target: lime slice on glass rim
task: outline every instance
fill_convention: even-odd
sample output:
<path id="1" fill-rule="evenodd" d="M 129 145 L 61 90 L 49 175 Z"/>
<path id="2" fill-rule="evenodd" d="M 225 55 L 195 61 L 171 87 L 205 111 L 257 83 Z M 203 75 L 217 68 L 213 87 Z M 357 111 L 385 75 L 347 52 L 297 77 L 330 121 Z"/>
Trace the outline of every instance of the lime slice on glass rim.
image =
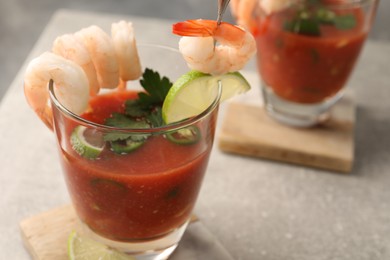
<path id="1" fill-rule="evenodd" d="M 88 128 L 79 124 L 73 131 L 71 135 L 70 141 L 73 149 L 81 156 L 89 159 L 93 159 L 97 158 L 104 148 L 105 144 L 103 137 L 103 133 L 100 132 L 92 128 Z"/>
<path id="2" fill-rule="evenodd" d="M 246 79 L 238 72 L 227 73 L 219 76 L 214 76 L 197 71 L 192 70 L 178 78 L 169 91 L 164 101 L 162 108 L 162 115 L 163 119 L 167 124 L 175 122 L 198 115 L 209 107 L 215 97 L 215 93 L 218 86 L 218 81 L 222 82 L 222 92 L 221 101 L 247 91 L 250 89 L 250 85 Z"/>
<path id="3" fill-rule="evenodd" d="M 77 232 L 73 231 L 69 236 L 68 241 L 68 256 L 70 260 L 131 260 L 135 260 L 135 258 L 121 252 L 115 250 L 105 245 L 86 237 L 80 236 Z"/>

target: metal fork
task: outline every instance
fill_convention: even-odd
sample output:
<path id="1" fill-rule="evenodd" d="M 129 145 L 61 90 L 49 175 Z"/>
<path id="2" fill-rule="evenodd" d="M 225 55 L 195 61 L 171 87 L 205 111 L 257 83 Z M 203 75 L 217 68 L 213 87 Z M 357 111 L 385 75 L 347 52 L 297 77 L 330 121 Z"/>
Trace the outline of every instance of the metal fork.
<path id="1" fill-rule="evenodd" d="M 217 23 L 218 27 L 222 21 L 222 18 L 225 11 L 230 1 L 231 0 L 218 0 L 218 10 Z"/>

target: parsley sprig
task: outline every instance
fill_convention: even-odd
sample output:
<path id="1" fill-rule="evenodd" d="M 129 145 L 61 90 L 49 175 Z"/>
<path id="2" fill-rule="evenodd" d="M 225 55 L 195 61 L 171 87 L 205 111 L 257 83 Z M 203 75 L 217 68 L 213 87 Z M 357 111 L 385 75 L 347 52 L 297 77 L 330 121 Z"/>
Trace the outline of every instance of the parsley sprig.
<path id="1" fill-rule="evenodd" d="M 154 71 L 150 69 L 146 68 L 140 81 L 141 86 L 144 88 L 145 92 L 140 92 L 138 95 L 138 99 L 126 101 L 125 106 L 125 111 L 126 115 L 133 117 L 140 117 L 149 115 L 154 107 L 161 107 L 167 94 L 173 83 L 166 77 L 161 77 L 158 72 Z"/>
<path id="2" fill-rule="evenodd" d="M 139 93 L 139 98 L 140 102 L 147 104 L 162 104 L 164 100 L 172 85 L 171 81 L 166 77 L 161 77 L 158 72 L 154 71 L 150 69 L 146 68 L 143 74 L 143 78 L 139 81 L 147 93 Z"/>
<path id="3" fill-rule="evenodd" d="M 157 71 L 146 68 L 140 81 L 141 86 L 144 88 L 145 92 L 138 93 L 138 98 L 133 100 L 127 100 L 125 103 L 125 114 L 117 113 L 113 113 L 110 117 L 105 120 L 105 124 L 111 126 L 121 128 L 137 128 L 142 129 L 162 126 L 164 123 L 162 118 L 161 107 L 167 94 L 173 83 L 166 77 L 161 77 Z M 146 135 L 136 135 L 118 132 L 112 132 L 104 134 L 104 140 L 110 142 L 121 142 L 130 140 L 137 142 L 141 142 L 146 140 L 148 136 Z"/>

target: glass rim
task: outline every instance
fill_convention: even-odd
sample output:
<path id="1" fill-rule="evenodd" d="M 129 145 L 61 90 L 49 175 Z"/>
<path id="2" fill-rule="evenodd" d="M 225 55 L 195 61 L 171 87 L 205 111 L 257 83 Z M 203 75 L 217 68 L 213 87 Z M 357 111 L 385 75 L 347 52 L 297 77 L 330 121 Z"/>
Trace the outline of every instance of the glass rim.
<path id="1" fill-rule="evenodd" d="M 49 91 L 50 99 L 55 106 L 64 114 L 68 117 L 77 122 L 81 124 L 89 127 L 98 129 L 103 131 L 118 132 L 123 132 L 127 133 L 131 132 L 135 134 L 155 134 L 174 131 L 182 128 L 190 126 L 199 121 L 203 119 L 213 112 L 219 104 L 222 94 L 222 85 L 221 81 L 218 81 L 218 91 L 216 96 L 208 107 L 199 114 L 195 116 L 190 118 L 184 119 L 180 121 L 157 127 L 147 128 L 127 128 L 115 127 L 101 124 L 90 121 L 74 113 L 65 107 L 57 98 L 55 94 L 54 88 L 54 84 L 53 80 L 50 80 L 49 85 Z"/>
<path id="2" fill-rule="evenodd" d="M 199 114 L 190 118 L 184 119 L 180 121 L 157 127 L 145 128 L 127 128 L 115 127 L 101 124 L 90 121 L 81 117 L 81 116 L 74 113 L 65 107 L 57 98 L 54 89 L 54 81 L 50 78 L 48 89 L 49 87 L 49 94 L 52 105 L 53 104 L 64 114 L 68 117 L 82 125 L 93 128 L 99 129 L 103 131 L 109 131 L 124 132 L 128 133 L 131 132 L 135 134 L 150 134 L 154 133 L 156 134 L 166 132 L 170 132 L 181 128 L 190 126 L 208 116 L 219 104 L 221 99 L 222 93 L 222 85 L 221 81 L 217 81 L 218 89 L 215 97 L 209 106 Z M 144 43 L 138 44 L 137 42 L 137 47 L 149 47 L 165 49 L 171 51 L 176 52 L 180 54 L 178 50 L 172 47 L 161 45 L 148 43 Z"/>

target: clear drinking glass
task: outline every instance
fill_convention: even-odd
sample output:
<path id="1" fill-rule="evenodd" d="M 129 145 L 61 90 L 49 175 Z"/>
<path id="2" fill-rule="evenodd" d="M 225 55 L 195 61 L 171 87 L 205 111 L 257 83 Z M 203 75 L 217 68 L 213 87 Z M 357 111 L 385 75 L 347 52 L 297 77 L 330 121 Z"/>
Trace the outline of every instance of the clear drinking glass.
<path id="1" fill-rule="evenodd" d="M 343 96 L 345 86 L 357 60 L 371 26 L 378 2 L 374 0 L 293 0 L 289 1 L 275 0 L 285 4 L 283 8 L 272 10 L 266 4 L 272 1 L 259 1 L 251 18 L 253 22 L 252 31 L 256 39 L 258 52 L 257 57 L 258 70 L 261 77 L 265 109 L 272 118 L 288 125 L 303 127 L 313 126 L 327 118 L 329 109 Z"/>
<path id="2" fill-rule="evenodd" d="M 215 96 L 209 107 L 199 115 L 193 118 L 161 127 L 141 129 L 116 128 L 96 123 L 71 113 L 58 101 L 51 85 L 50 94 L 54 120 L 54 130 L 57 137 L 61 163 L 70 196 L 77 214 L 84 228 L 84 233 L 96 240 L 141 259 L 166 259 L 177 246 L 187 226 L 198 195 L 207 166 L 213 143 L 221 91 L 221 87 L 215 86 Z M 188 70 L 180 54 L 175 50 L 167 47 L 148 45 L 138 45 L 142 66 L 152 69 L 169 78 L 173 81 Z M 77 132 L 94 144 L 104 144 L 103 150 L 98 153 L 88 149 L 81 155 L 75 136 Z M 129 141 L 107 141 L 111 135 L 124 135 Z M 124 91 L 112 90 L 112 93 L 105 93 L 102 95 L 119 95 Z"/>

